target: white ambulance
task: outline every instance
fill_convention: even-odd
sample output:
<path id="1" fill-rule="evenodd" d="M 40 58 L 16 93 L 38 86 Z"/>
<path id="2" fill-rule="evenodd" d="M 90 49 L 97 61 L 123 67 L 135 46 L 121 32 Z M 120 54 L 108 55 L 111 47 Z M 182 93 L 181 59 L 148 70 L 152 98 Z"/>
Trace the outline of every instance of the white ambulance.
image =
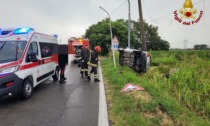
<path id="1" fill-rule="evenodd" d="M 40 33 L 36 32 L 33 28 L 27 27 L 22 28 L 6 29 L 0 29 L 0 98 L 17 95 L 19 95 L 26 99 L 30 98 L 33 93 L 33 88 L 42 82 L 52 76 L 54 80 L 57 80 L 59 76 L 58 53 L 58 45 L 57 36 L 51 35 L 47 35 Z"/>

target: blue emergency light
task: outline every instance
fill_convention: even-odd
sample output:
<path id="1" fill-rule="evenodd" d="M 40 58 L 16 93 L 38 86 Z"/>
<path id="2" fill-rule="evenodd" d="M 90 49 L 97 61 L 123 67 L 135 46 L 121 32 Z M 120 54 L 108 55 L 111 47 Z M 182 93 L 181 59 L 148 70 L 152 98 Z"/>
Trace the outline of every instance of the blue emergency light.
<path id="1" fill-rule="evenodd" d="M 35 30 L 33 28 L 27 27 L 22 27 L 24 28 L 19 28 L 14 31 L 14 34 L 26 34 L 31 30 Z"/>
<path id="2" fill-rule="evenodd" d="M 56 38 L 58 38 L 58 35 L 56 34 L 52 35 Z"/>

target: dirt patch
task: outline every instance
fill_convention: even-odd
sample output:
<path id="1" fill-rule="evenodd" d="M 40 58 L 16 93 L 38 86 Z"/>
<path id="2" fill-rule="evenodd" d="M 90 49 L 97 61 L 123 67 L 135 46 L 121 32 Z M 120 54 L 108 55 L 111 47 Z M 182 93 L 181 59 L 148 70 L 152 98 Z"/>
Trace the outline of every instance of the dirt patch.
<path id="1" fill-rule="evenodd" d="M 131 94 L 134 99 L 142 99 L 140 100 L 144 103 L 147 103 L 151 101 L 152 100 L 152 96 L 148 93 L 145 91 L 132 91 Z"/>
<path id="2" fill-rule="evenodd" d="M 180 69 L 176 68 L 170 68 L 169 74 L 172 74 L 178 71 Z"/>
<path id="3" fill-rule="evenodd" d="M 160 126 L 163 126 L 174 125 L 173 120 L 164 112 L 158 107 L 155 110 L 155 112 L 144 112 L 143 115 L 147 118 L 149 119 L 154 118 L 161 118 L 161 121 Z M 141 102 L 144 103 L 149 103 L 153 98 L 148 92 L 144 91 L 132 91 L 131 93 L 130 91 L 130 95 L 135 99 L 141 99 Z"/>
<path id="4" fill-rule="evenodd" d="M 169 126 L 174 125 L 172 119 L 170 118 L 165 114 L 163 114 L 162 118 L 163 116 L 162 121 L 160 124 L 162 126 Z"/>
<path id="5" fill-rule="evenodd" d="M 165 113 L 160 110 L 159 107 L 157 107 L 155 112 L 148 112 L 144 113 L 144 116 L 147 118 L 158 118 L 158 117 L 162 119 L 160 125 L 161 126 L 169 126 L 174 125 L 173 120 Z"/>

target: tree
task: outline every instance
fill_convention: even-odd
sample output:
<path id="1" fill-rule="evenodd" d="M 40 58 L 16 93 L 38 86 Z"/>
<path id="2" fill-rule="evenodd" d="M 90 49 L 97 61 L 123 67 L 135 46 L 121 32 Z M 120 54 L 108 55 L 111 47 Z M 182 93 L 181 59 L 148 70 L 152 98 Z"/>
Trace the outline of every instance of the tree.
<path id="1" fill-rule="evenodd" d="M 158 51 L 163 50 L 168 51 L 170 47 L 169 43 L 167 41 L 160 39 L 156 41 L 153 41 L 147 43 L 147 48 L 151 50 L 157 50 Z"/>
<path id="2" fill-rule="evenodd" d="M 170 46 L 170 44 L 166 41 L 161 39 L 161 38 L 158 34 L 158 27 L 156 26 L 150 25 L 144 21 L 144 27 L 145 31 L 146 43 L 147 50 L 169 50 Z M 140 28 L 140 23 L 135 21 L 132 21 L 132 22 L 134 25 L 135 40 L 138 41 L 139 45 L 140 49 L 141 47 L 141 39 L 139 39 L 141 35 Z"/>
<path id="3" fill-rule="evenodd" d="M 107 36 L 110 35 L 109 26 L 109 21 L 110 20 L 106 19 L 102 21 L 89 27 L 89 29 L 87 29 L 85 34 L 85 38 L 89 38 L 90 45 L 92 49 L 96 46 L 99 45 L 102 47 L 103 47 L 102 54 L 106 54 L 106 51 L 108 54 L 108 47 L 110 47 L 110 37 Z"/>
<path id="4" fill-rule="evenodd" d="M 87 29 L 85 34 L 85 38 L 89 38 L 90 42 L 91 48 L 93 48 L 97 45 L 100 45 L 102 48 L 101 54 L 104 55 L 108 54 L 108 53 L 111 48 L 111 41 L 110 30 L 109 19 L 106 19 L 99 22 L 96 24 L 91 26 Z M 127 33 L 128 35 L 127 27 L 124 20 L 122 19 L 114 22 L 110 22 L 112 23 L 112 29 L 113 37 L 116 35 L 120 43 L 119 42 L 119 46 L 126 47 L 127 45 Z"/>
<path id="5" fill-rule="evenodd" d="M 108 54 L 108 53 L 111 48 L 110 27 L 109 20 L 108 18 L 101 21 L 96 24 L 91 25 L 86 31 L 85 35 L 85 38 L 89 38 L 90 42 L 90 45 L 92 49 L 97 45 L 99 45 L 102 47 L 102 51 L 101 54 L 104 55 Z M 144 22 L 145 32 L 146 30 L 147 49 L 150 50 L 169 50 L 170 46 L 168 42 L 164 40 L 162 40 L 160 36 L 158 34 L 158 27 L 152 25 L 148 25 L 148 23 Z M 128 45 L 128 21 L 123 19 L 119 19 L 110 23 L 112 23 L 112 29 L 113 37 L 116 35 L 119 41 L 119 47 L 124 47 L 125 49 Z M 140 23 L 136 21 L 131 21 L 134 25 L 133 31 L 132 29 L 131 31 L 130 42 L 131 48 L 133 48 L 137 49 L 141 48 L 140 31 Z"/>

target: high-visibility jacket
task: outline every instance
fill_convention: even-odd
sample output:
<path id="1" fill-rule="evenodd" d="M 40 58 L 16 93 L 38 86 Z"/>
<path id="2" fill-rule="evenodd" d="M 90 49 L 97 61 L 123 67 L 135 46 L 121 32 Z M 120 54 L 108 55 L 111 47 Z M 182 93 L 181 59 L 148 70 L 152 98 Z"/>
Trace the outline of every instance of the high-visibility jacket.
<path id="1" fill-rule="evenodd" d="M 89 60 L 88 65 L 95 67 L 98 67 L 98 54 L 95 50 L 91 52 L 90 57 L 90 62 Z"/>

